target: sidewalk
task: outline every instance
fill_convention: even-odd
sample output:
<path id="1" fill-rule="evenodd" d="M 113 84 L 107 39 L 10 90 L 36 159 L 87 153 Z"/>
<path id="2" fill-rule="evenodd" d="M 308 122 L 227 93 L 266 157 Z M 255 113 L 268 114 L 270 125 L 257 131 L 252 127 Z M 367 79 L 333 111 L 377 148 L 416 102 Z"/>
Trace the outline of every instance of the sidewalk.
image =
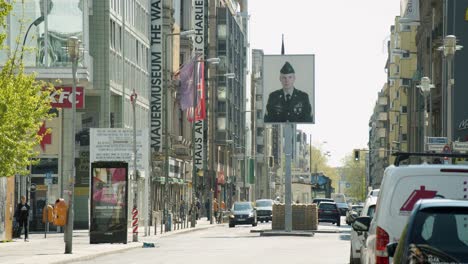
<path id="1" fill-rule="evenodd" d="M 154 228 L 151 228 L 150 236 L 144 237 L 144 227 L 139 228 L 138 242 L 132 242 L 132 234 L 130 228 L 128 234 L 128 244 L 89 244 L 88 230 L 75 230 L 73 235 L 72 250 L 73 254 L 64 254 L 65 248 L 64 237 L 63 233 L 52 232 L 47 234 L 47 238 L 44 238 L 44 233 L 35 233 L 29 235 L 29 242 L 24 242 L 24 239 L 15 239 L 11 242 L 0 243 L 0 263 L 7 263 L 11 264 L 18 263 L 52 263 L 56 264 L 61 263 L 69 263 L 73 261 L 82 261 L 92 259 L 100 256 L 136 248 L 142 247 L 143 242 L 157 242 L 158 238 L 215 227 L 217 224 L 211 224 L 204 218 L 198 221 L 195 228 L 186 228 L 160 234 L 160 226 L 158 226 L 157 235 L 154 235 Z"/>

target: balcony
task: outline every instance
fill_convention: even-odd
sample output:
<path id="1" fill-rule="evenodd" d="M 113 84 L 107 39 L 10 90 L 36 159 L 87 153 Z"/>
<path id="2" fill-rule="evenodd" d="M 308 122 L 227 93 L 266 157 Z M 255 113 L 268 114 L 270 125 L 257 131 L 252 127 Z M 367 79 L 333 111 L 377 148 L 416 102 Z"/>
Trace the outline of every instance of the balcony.
<path id="1" fill-rule="evenodd" d="M 380 121 L 387 121 L 388 119 L 388 113 L 384 112 L 380 112 L 382 113 L 378 113 L 378 115 L 377 120 Z"/>

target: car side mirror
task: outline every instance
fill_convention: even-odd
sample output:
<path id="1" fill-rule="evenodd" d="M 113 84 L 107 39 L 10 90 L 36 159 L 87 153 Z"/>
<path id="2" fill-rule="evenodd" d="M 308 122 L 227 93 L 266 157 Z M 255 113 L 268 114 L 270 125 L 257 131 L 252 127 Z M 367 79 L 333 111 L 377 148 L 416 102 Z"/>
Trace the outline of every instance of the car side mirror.
<path id="1" fill-rule="evenodd" d="M 352 224 L 352 226 L 353 230 L 358 231 L 368 232 L 371 220 L 372 219 L 368 216 L 364 216 L 356 218 Z"/>
<path id="2" fill-rule="evenodd" d="M 398 242 L 395 242 L 387 244 L 386 248 L 387 250 L 387 254 L 388 252 L 389 257 L 394 257 L 396 251 L 397 245 L 398 247 Z"/>

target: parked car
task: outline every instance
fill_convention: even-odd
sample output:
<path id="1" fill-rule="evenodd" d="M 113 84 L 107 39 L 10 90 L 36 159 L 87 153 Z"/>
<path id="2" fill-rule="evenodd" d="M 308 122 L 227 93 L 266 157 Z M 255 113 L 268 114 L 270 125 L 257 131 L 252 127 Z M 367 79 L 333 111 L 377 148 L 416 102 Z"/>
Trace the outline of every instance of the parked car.
<path id="1" fill-rule="evenodd" d="M 371 196 L 377 197 L 379 193 L 380 189 L 374 189 L 370 191 L 369 190 L 368 197 Z"/>
<path id="2" fill-rule="evenodd" d="M 355 264 L 364 263 L 360 260 L 366 258 L 366 247 L 367 231 L 357 231 L 353 229 L 351 230 L 350 237 L 351 244 L 350 251 L 350 264 Z M 374 215 L 377 201 L 378 198 L 374 196 L 369 196 L 364 203 L 362 211 L 360 216 L 369 218 L 369 224 L 372 219 Z M 356 221 L 356 217 L 353 222 Z"/>
<path id="3" fill-rule="evenodd" d="M 229 218 L 229 227 L 235 227 L 235 225 L 246 224 L 252 225 L 253 226 L 257 226 L 257 214 L 256 209 L 252 204 L 251 202 L 235 202 L 232 207 Z"/>
<path id="4" fill-rule="evenodd" d="M 338 202 L 336 203 L 341 216 L 346 216 L 347 212 L 348 212 L 349 206 L 347 203 Z"/>
<path id="5" fill-rule="evenodd" d="M 318 205 L 321 204 L 319 203 L 323 201 L 330 202 L 334 202 L 334 200 L 330 198 L 314 198 L 313 200 L 313 204 L 314 203 Z"/>
<path id="6" fill-rule="evenodd" d="M 443 197 L 453 199 L 462 199 L 466 193 L 462 187 L 468 177 L 468 165 L 434 164 L 421 164 L 419 165 L 396 166 L 392 165 L 386 168 L 381 185 L 376 208 L 378 208 L 371 222 L 366 243 L 366 256 L 365 263 L 390 263 L 385 246 L 390 242 L 397 241 L 400 237 L 409 215 L 417 201 L 421 199 L 428 199 L 438 197 Z M 398 162 L 403 155 L 401 156 L 396 157 Z M 409 156 L 405 152 L 404 156 Z"/>
<path id="7" fill-rule="evenodd" d="M 340 226 L 340 222 L 341 218 L 337 205 L 335 202 L 321 202 L 318 206 L 318 222 L 330 222 L 333 224 L 337 223 L 337 226 Z"/>
<path id="8" fill-rule="evenodd" d="M 437 259 L 437 263 L 468 263 L 468 201 L 460 201 L 445 199 L 435 199 L 427 200 L 425 199 L 418 202 L 415 206 L 408 220 L 408 222 L 398 242 L 388 244 L 387 249 L 389 256 L 393 258 L 393 263 L 431 263 L 431 260 Z"/>
<path id="9" fill-rule="evenodd" d="M 266 222 L 268 222 L 272 220 L 272 213 L 273 209 L 272 209 L 274 201 L 270 199 L 261 199 L 256 201 L 255 205 L 257 213 L 257 221 Z"/>
<path id="10" fill-rule="evenodd" d="M 346 211 L 346 216 L 345 220 L 348 225 L 350 225 L 356 218 L 360 216 L 363 208 L 363 205 L 351 205 L 348 209 L 347 213 Z"/>

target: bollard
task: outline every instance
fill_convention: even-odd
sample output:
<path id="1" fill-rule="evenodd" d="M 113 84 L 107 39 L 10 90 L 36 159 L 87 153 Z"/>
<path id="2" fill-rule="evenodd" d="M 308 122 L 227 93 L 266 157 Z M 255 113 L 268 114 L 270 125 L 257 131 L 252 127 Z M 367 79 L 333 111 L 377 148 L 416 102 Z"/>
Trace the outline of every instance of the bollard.
<path id="1" fill-rule="evenodd" d="M 133 234 L 138 234 L 138 211 L 136 207 L 134 207 L 132 211 L 132 226 Z"/>

